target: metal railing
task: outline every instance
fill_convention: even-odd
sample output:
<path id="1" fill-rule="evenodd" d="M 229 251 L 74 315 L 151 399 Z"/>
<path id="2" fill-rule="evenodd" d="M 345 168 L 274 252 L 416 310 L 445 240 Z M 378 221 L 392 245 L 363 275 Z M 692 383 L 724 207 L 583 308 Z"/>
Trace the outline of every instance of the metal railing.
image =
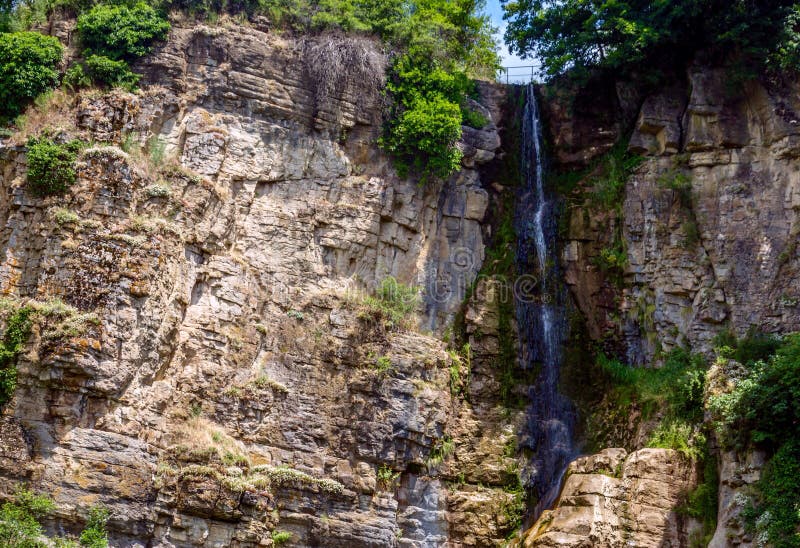
<path id="1" fill-rule="evenodd" d="M 537 82 L 537 72 L 542 65 L 536 64 L 530 65 L 504 66 L 497 71 L 497 81 L 502 83 L 504 79 L 506 84 L 515 83 L 522 83 Z"/>

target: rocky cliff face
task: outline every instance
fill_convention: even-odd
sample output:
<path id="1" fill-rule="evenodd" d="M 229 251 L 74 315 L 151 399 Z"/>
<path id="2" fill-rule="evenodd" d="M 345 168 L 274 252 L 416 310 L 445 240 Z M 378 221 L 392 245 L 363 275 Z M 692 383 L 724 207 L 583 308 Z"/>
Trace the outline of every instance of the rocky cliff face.
<path id="1" fill-rule="evenodd" d="M 741 334 L 752 325 L 770 332 L 786 332 L 798 329 L 795 292 L 797 221 L 797 86 L 793 83 L 748 82 L 743 89 L 731 90 L 725 71 L 696 65 L 689 70 L 687 85 L 658 92 L 643 100 L 628 149 L 646 158 L 628 181 L 619 215 L 601 216 L 572 215 L 564 253 L 570 284 L 595 336 L 621 324 L 626 353 L 639 363 L 650 361 L 657 352 L 686 343 L 698 351 L 709 351 L 712 337 L 726 326 Z M 609 240 L 608 227 L 621 222 L 628 262 L 621 291 L 604 284 L 598 268 L 590 261 Z M 602 121 L 593 125 L 611 138 L 592 147 L 599 153 L 620 135 L 615 125 Z M 609 321 L 609 315 L 619 315 L 623 321 Z"/>
<path id="2" fill-rule="evenodd" d="M 24 134 L 3 142 L 0 154 L 2 237 L 0 284 L 8 309 L 32 301 L 40 312 L 29 349 L 19 361 L 19 385 L 2 418 L 2 492 L 11 493 L 20 480 L 53 495 L 59 508 L 49 527 L 57 532 L 79 530 L 90 505 L 104 502 L 110 509 L 112 546 L 271 546 L 274 531 L 290 533 L 293 546 L 433 546 L 449 540 L 463 546 L 497 545 L 511 530 L 517 495 L 504 489 L 518 464 L 505 448 L 514 437 L 514 416 L 501 411 L 490 346 L 459 358 L 436 336 L 450 325 L 482 263 L 489 184 L 478 167 L 496 156 L 503 89 L 482 85 L 482 109 L 491 120 L 483 130 L 465 129 L 463 170 L 445 183 L 425 186 L 398 178 L 376 145 L 381 129 L 381 86 L 386 60 L 376 44 L 364 39 L 294 40 L 254 29 L 176 25 L 166 45 L 140 64 L 148 85 L 138 94 L 86 92 L 72 99 L 58 94 L 43 111 L 29 113 L 27 134 L 47 127 L 59 139 L 78 138 L 94 144 L 80 155 L 77 182 L 63 198 L 34 199 L 24 189 L 26 165 Z M 423 314 L 414 330 L 399 329 L 365 296 L 387 276 L 424 288 Z M 482 319 L 483 339 L 492 338 L 492 318 Z M 69 41 L 69 23 L 55 31 Z M 472 383 L 460 383 L 472 366 Z"/>
<path id="3" fill-rule="evenodd" d="M 19 364 L 19 387 L 0 419 L 0 493 L 9 494 L 22 481 L 54 496 L 58 510 L 47 525 L 52 532 L 76 532 L 95 503 L 109 506 L 112 546 L 272 546 L 274 532 L 290 533 L 292 546 L 498 546 L 516 529 L 524 505 L 518 483 L 528 463 L 516 448 L 525 410 L 506 405 L 508 394 L 525 395 L 525 386 L 509 387 L 505 361 L 515 332 L 500 279 L 484 275 L 503 260 L 490 254 L 513 184 L 498 166 L 516 153 L 507 125 L 515 113 L 503 87 L 481 83 L 476 108 L 491 120 L 483 129 L 464 128 L 462 169 L 447 181 L 423 186 L 398 177 L 379 148 L 385 58 L 378 44 L 360 37 L 288 38 L 253 27 L 174 26 L 167 43 L 137 65 L 146 85 L 137 93 L 87 91 L 72 98 L 60 93 L 29 113 L 24 131 L 0 142 L 0 286 L 3 315 L 26 303 L 37 312 L 33 333 Z M 621 207 L 597 213 L 579 199 L 569 203 L 569 223 L 562 228 L 564 276 L 589 340 L 641 364 L 656 363 L 663 352 L 682 344 L 707 354 L 714 334 L 729 326 L 741 334 L 751 325 L 777 332 L 797 330 L 798 169 L 797 85 L 749 83 L 742 94 L 728 94 L 723 72 L 695 66 L 686 83 L 642 99 L 622 85 L 588 98 L 550 90 L 542 106 L 556 165 L 582 170 L 634 125 L 629 147 L 646 158 L 627 181 Z M 677 451 L 642 448 L 645 437 L 637 417 L 627 417 L 610 439 L 627 449 L 608 449 L 571 463 L 558 504 L 516 541 L 526 546 L 688 546 L 698 525 L 676 511 L 697 481 L 698 471 Z M 37 199 L 25 191 L 26 137 L 46 130 L 58 140 L 80 139 L 92 144 L 79 157 L 77 182 L 64 197 Z M 720 520 L 712 546 L 752 542 L 740 529 L 736 493 L 759 477 L 760 455 L 721 456 Z M 388 276 L 423 288 L 417 317 L 403 325 L 368 297 Z M 615 282 L 596 261 L 616 234 L 626 242 L 627 266 Z M 72 23 L 60 21 L 50 31 L 70 43 Z M 454 324 L 468 348 L 452 343 Z"/>
<path id="4" fill-rule="evenodd" d="M 644 97 L 637 115 L 631 117 L 630 98 L 620 86 L 600 98 L 594 106 L 576 97 L 552 96 L 548 105 L 551 137 L 559 164 L 583 168 L 620 138 L 628 122 L 634 123 L 628 149 L 645 157 L 625 184 L 624 200 L 617 209 L 595 210 L 579 193 L 592 190 L 579 187 L 569 202 L 563 257 L 567 280 L 591 338 L 632 363 L 657 365 L 664 353 L 679 346 L 710 355 L 714 336 L 726 328 L 741 336 L 750 328 L 779 333 L 797 331 L 797 246 L 798 88 L 796 82 L 750 82 L 734 91 L 724 70 L 697 65 L 689 69 L 686 83 Z M 697 481 L 686 459 L 668 450 L 644 449 L 625 457 L 621 450 L 608 450 L 572 463 L 557 506 L 522 537 L 526 546 L 623 546 L 688 546 L 697 525 L 675 512 Z M 744 532 L 739 515 L 746 490 L 758 477 L 765 458 L 762 454 L 726 452 L 717 456 L 720 474 L 718 527 L 709 546 L 751 546 L 754 540 Z M 601 407 L 597 420 L 609 443 L 623 443 L 630 449 L 642 448 L 648 427 L 638 416 L 612 417 Z M 619 280 L 613 280 L 597 265 L 603 250 L 612 247 L 619 232 L 627 260 Z M 640 483 L 626 481 L 629 465 L 644 458 L 652 475 Z M 709 374 L 711 386 L 733 382 L 735 374 L 714 366 Z M 631 511 L 639 497 L 656 505 Z M 625 463 L 617 467 L 605 465 L 611 457 Z M 636 468 L 633 477 L 644 478 Z"/>

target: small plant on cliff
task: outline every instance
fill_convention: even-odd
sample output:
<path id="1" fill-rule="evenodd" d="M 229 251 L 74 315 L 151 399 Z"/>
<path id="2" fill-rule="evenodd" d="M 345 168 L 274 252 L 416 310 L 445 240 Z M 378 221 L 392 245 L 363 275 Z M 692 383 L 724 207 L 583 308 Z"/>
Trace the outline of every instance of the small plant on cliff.
<path id="1" fill-rule="evenodd" d="M 6 548 L 45 548 L 49 545 L 43 540 L 43 529 L 39 521 L 54 509 L 54 503 L 50 498 L 44 495 L 37 495 L 30 491 L 24 489 L 17 492 L 11 501 L 5 502 L 0 509 L 0 545 Z"/>
<path id="2" fill-rule="evenodd" d="M 591 204 L 595 207 L 600 207 L 606 209 L 620 209 L 625 196 L 625 186 L 630 176 L 644 159 L 640 156 L 629 153 L 627 149 L 628 145 L 627 140 L 622 140 L 598 160 L 596 166 L 589 176 L 588 181 L 592 186 L 592 191 L 590 195 Z"/>
<path id="3" fill-rule="evenodd" d="M 291 540 L 292 536 L 290 532 L 276 530 L 272 532 L 271 536 L 274 546 L 281 546 Z"/>
<path id="4" fill-rule="evenodd" d="M 26 306 L 13 311 L 6 320 L 6 328 L 0 344 L 0 406 L 5 405 L 12 397 L 16 387 L 17 379 L 16 359 L 22 351 L 30 335 L 32 309 Z"/>
<path id="5" fill-rule="evenodd" d="M 678 451 L 688 458 L 694 460 L 698 460 L 703 454 L 705 446 L 706 440 L 698 425 L 693 425 L 685 421 L 677 419 L 670 419 L 661 423 L 652 434 L 647 444 L 648 447 L 655 448 L 673 449 Z"/>
<path id="6" fill-rule="evenodd" d="M 58 144 L 47 138 L 32 138 L 28 141 L 27 160 L 28 165 L 27 178 L 27 186 L 34 195 L 42 197 L 61 194 L 65 192 L 75 181 L 77 176 L 75 166 L 78 152 L 82 145 L 79 141 L 72 141 L 66 144 Z"/>
<path id="7" fill-rule="evenodd" d="M 108 548 L 108 537 L 106 529 L 106 525 L 110 516 L 109 510 L 103 506 L 100 505 L 91 507 L 86 526 L 80 535 L 79 540 L 81 546 L 88 548 Z"/>
<path id="8" fill-rule="evenodd" d="M 395 472 L 391 467 L 386 464 L 381 464 L 377 472 L 376 478 L 380 489 L 387 491 L 393 489 L 400 476 L 400 472 Z"/>
<path id="9" fill-rule="evenodd" d="M 380 285 L 376 289 L 374 296 L 364 296 L 360 303 L 363 308 L 364 313 L 384 322 L 385 326 L 389 328 L 408 328 L 411 323 L 410 318 L 419 304 L 419 289 L 413 286 L 402 284 L 393 277 L 389 276 L 381 281 Z"/>
<path id="10" fill-rule="evenodd" d="M 445 436 L 436 441 L 436 442 L 432 448 L 426 463 L 429 469 L 434 469 L 443 463 L 445 459 L 453 453 L 455 449 L 455 444 L 450 436 Z"/>
<path id="11" fill-rule="evenodd" d="M 0 119 L 16 116 L 26 104 L 45 91 L 58 85 L 58 65 L 61 60 L 63 48 L 57 38 L 34 32 L 19 32 L 15 33 L 0 33 Z"/>

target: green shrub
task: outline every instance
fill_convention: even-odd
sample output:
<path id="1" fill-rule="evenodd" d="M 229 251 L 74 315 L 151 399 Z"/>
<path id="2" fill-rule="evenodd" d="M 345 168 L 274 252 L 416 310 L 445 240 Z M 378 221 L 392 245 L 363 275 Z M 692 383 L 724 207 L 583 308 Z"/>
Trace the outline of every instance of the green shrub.
<path id="1" fill-rule="evenodd" d="M 462 120 L 463 124 L 473 128 L 480 129 L 486 126 L 489 121 L 484 115 L 479 112 L 466 108 L 462 108 Z"/>
<path id="2" fill-rule="evenodd" d="M 144 2 L 140 1 L 130 5 L 122 4 L 97 4 L 78 18 L 77 27 L 82 43 L 91 53 L 112 59 L 129 61 L 147 54 L 151 51 L 153 41 L 163 39 L 171 26 L 156 10 Z"/>
<path id="3" fill-rule="evenodd" d="M 6 502 L 0 508 L 0 545 L 6 548 L 47 548 L 48 544 L 42 539 L 43 531 L 40 520 L 54 509 L 54 503 L 49 497 L 42 495 L 37 495 L 27 490 L 20 490 L 14 497 L 12 501 Z"/>
<path id="4" fill-rule="evenodd" d="M 84 62 L 85 72 L 86 76 L 96 85 L 111 87 L 118 87 L 132 92 L 136 87 L 141 76 L 132 72 L 125 61 L 117 61 L 101 55 L 90 55 Z"/>
<path id="5" fill-rule="evenodd" d="M 35 32 L 0 33 L 0 118 L 8 118 L 17 115 L 27 103 L 43 92 L 58 85 L 59 75 L 57 70 L 63 53 L 63 48 L 58 39 Z"/>
<path id="6" fill-rule="evenodd" d="M 601 353 L 597 359 L 597 365 L 604 374 L 610 386 L 609 394 L 619 409 L 636 403 L 647 417 L 658 408 L 664 411 L 665 422 L 674 419 L 693 425 L 701 423 L 703 416 L 703 395 L 705 383 L 705 365 L 702 356 L 690 353 L 684 349 L 675 349 L 668 354 L 661 368 L 632 367 L 615 360 L 611 360 Z"/>
<path id="7" fill-rule="evenodd" d="M 709 409 L 722 428 L 732 434 L 731 439 L 740 443 L 750 441 L 777 449 L 786 439 L 800 439 L 800 407 L 795 404 L 800 399 L 800 333 L 787 336 L 771 358 L 749 363 L 746 377 L 738 380 L 733 390 L 729 393 L 717 394 L 709 398 Z"/>
<path id="8" fill-rule="evenodd" d="M 720 434 L 721 441 L 727 446 L 742 449 L 754 444 L 774 454 L 756 485 L 753 501 L 744 513 L 749 529 L 773 547 L 798 547 L 800 542 L 797 532 L 800 522 L 800 430 L 800 408 L 797 404 L 800 393 L 800 333 L 786 335 L 782 340 L 752 331 L 740 341 L 725 333 L 714 342 L 733 344 L 735 348 L 724 346 L 718 351 L 722 361 L 738 356 L 746 366 L 743 376 L 738 375 L 729 392 L 712 394 L 708 400 L 707 408 Z M 772 348 L 775 354 L 764 357 Z"/>
<path id="9" fill-rule="evenodd" d="M 623 140 L 618 143 L 607 153 L 598 160 L 587 179 L 592 188 L 590 196 L 590 201 L 593 206 L 605 209 L 617 209 L 621 208 L 625 195 L 625 186 L 630 176 L 644 159 L 640 156 L 629 153 L 627 149 L 628 143 Z"/>
<path id="10" fill-rule="evenodd" d="M 655 448 L 673 449 L 678 451 L 688 458 L 696 460 L 703 456 L 706 440 L 704 435 L 700 433 L 699 428 L 679 419 L 670 419 L 661 423 L 652 434 L 647 444 L 648 447 Z"/>
<path id="11" fill-rule="evenodd" d="M 288 542 L 292 538 L 292 534 L 286 531 L 282 531 L 274 530 L 271 535 L 272 540 L 275 546 L 280 546 Z"/>
<path id="12" fill-rule="evenodd" d="M 6 328 L 0 346 L 0 407 L 6 404 L 12 397 L 16 387 L 17 379 L 16 359 L 23 350 L 31 331 L 31 317 L 33 310 L 29 307 L 23 307 L 14 311 L 6 320 Z"/>
<path id="13" fill-rule="evenodd" d="M 89 548 L 108 548 L 108 537 L 106 529 L 106 525 L 110 516 L 110 511 L 105 507 L 100 505 L 91 507 L 86 526 L 80 535 L 79 540 L 81 546 Z"/>
<path id="14" fill-rule="evenodd" d="M 783 446 L 764 468 L 763 475 L 757 485 L 757 496 L 745 509 L 744 514 L 747 529 L 765 535 L 770 542 L 770 546 L 792 548 L 800 546 L 797 530 L 800 525 L 798 510 L 798 491 L 800 487 L 800 451 L 795 440 Z"/>
<path id="15" fill-rule="evenodd" d="M 33 138 L 28 142 L 27 159 L 28 166 L 27 173 L 27 186 L 34 195 L 41 197 L 62 194 L 75 182 L 77 176 L 75 168 L 77 153 L 81 146 L 81 142 L 73 141 L 67 144 L 57 144 L 47 138 L 37 139 Z"/>
<path id="16" fill-rule="evenodd" d="M 416 309 L 420 301 L 418 288 L 400 283 L 394 277 L 390 276 L 382 280 L 381 284 L 376 288 L 375 296 L 368 296 L 364 297 L 361 304 L 372 314 L 383 319 L 389 328 L 404 327 L 409 323 L 409 318 Z"/>
<path id="17" fill-rule="evenodd" d="M 425 178 L 430 176 L 439 177 L 447 177 L 459 168 L 462 155 L 461 151 L 456 147 L 456 143 L 461 136 L 461 113 L 458 104 L 450 102 L 443 97 L 435 96 L 430 99 L 420 99 L 405 108 L 393 126 L 388 138 L 383 141 L 385 148 L 400 159 L 399 170 L 402 176 L 407 175 L 409 166 Z"/>
<path id="18" fill-rule="evenodd" d="M 63 83 L 74 90 L 84 87 L 89 87 L 92 83 L 92 79 L 86 72 L 82 64 L 78 63 L 68 68 L 64 76 Z"/>
<path id="19" fill-rule="evenodd" d="M 797 548 L 800 544 L 800 536 L 797 531 L 800 526 L 800 443 L 795 439 L 785 443 L 764 468 L 762 478 L 756 483 L 756 495 L 743 512 L 747 529 L 760 535 L 765 535 L 771 546 L 777 548 Z"/>

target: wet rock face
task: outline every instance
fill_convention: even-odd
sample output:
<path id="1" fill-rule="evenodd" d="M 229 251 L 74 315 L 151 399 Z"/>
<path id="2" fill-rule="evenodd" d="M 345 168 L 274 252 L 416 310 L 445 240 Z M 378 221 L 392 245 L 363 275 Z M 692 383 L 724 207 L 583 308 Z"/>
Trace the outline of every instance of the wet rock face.
<path id="1" fill-rule="evenodd" d="M 644 98 L 628 148 L 646 158 L 627 182 L 620 214 L 605 219 L 573 213 L 564 253 L 568 281 L 580 310 L 586 315 L 591 336 L 618 330 L 624 341 L 624 352 L 632 363 L 645 363 L 660 351 L 688 343 L 695 350 L 708 352 L 714 335 L 726 326 L 741 334 L 753 324 L 766 331 L 785 332 L 800 328 L 796 296 L 798 218 L 797 214 L 798 104 L 795 82 L 774 83 L 752 82 L 732 91 L 724 71 L 696 65 L 689 70 L 687 87 L 670 87 Z M 620 291 L 604 283 L 595 262 L 603 247 L 611 245 L 607 233 L 621 222 L 628 262 Z M 597 122 L 598 132 L 605 126 Z M 551 131 L 561 132 L 557 124 Z"/>
<path id="2" fill-rule="evenodd" d="M 25 148 L 6 142 L 0 151 L 1 291 L 13 301 L 62 299 L 69 309 L 59 332 L 51 336 L 37 326 L 19 366 L 19 386 L 0 423 L 0 491 L 9 494 L 22 479 L 53 495 L 59 508 L 50 526 L 55 531 L 78 531 L 92 503 L 109 505 L 113 546 L 270 546 L 274 530 L 291 533 L 293 546 L 431 546 L 455 537 L 464 546 L 497 545 L 510 531 L 503 509 L 512 497 L 504 489 L 511 460 L 503 454 L 514 427 L 496 406 L 496 380 L 487 360 L 475 364 L 484 373 L 486 398 L 473 404 L 454 394 L 453 359 L 439 338 L 387 326 L 387 316 L 363 299 L 372 286 L 389 275 L 424 288 L 418 329 L 441 333 L 452 320 L 484 259 L 484 216 L 489 200 L 479 167 L 495 155 L 502 88 L 481 85 L 484 111 L 495 118 L 484 129 L 464 131 L 464 168 L 445 183 L 425 186 L 398 178 L 375 143 L 381 129 L 380 87 L 386 60 L 373 42 L 346 38 L 333 49 L 345 53 L 341 72 L 326 73 L 320 42 L 285 39 L 250 28 L 176 28 L 165 45 L 138 66 L 150 84 L 137 94 L 86 92 L 64 113 L 69 136 L 104 144 L 81 153 L 77 182 L 64 197 L 36 199 L 25 192 Z"/>

